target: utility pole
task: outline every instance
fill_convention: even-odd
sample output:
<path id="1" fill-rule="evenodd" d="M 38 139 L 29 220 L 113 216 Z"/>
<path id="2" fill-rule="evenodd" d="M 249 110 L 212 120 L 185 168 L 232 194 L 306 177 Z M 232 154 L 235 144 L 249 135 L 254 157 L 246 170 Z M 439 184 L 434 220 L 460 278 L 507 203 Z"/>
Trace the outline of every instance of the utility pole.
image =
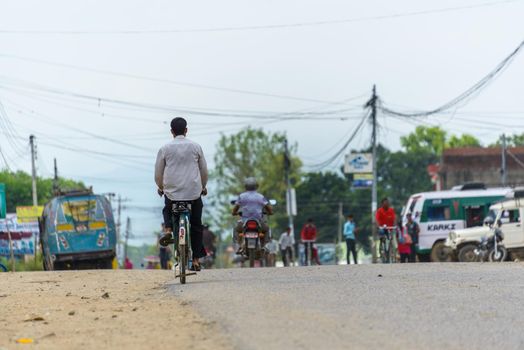
<path id="1" fill-rule="evenodd" d="M 291 162 L 289 154 L 288 144 L 287 137 L 284 141 L 284 146 L 285 150 L 284 159 L 285 179 L 286 183 L 286 203 L 288 210 L 288 224 L 291 230 L 294 236 L 294 225 L 292 211 L 292 192 L 290 176 L 290 172 Z"/>
<path id="2" fill-rule="evenodd" d="M 125 239 L 124 250 L 124 258 L 125 260 L 128 256 L 128 240 L 130 235 L 131 227 L 131 220 L 128 216 L 127 218 L 126 225 Z"/>
<path id="3" fill-rule="evenodd" d="M 116 229 L 117 237 L 117 242 L 121 241 L 120 240 L 121 234 L 121 215 L 122 199 L 120 193 L 117 198 L 117 204 L 118 202 L 117 211 L 117 222 L 116 226 L 117 230 Z"/>
<path id="4" fill-rule="evenodd" d="M 343 203 L 339 201 L 338 206 L 338 231 L 337 246 L 335 250 L 335 252 L 340 252 L 340 249 L 342 241 L 342 236 L 343 216 Z M 339 257 L 337 253 L 336 255 L 336 259 L 337 265 L 339 261 Z"/>
<path id="5" fill-rule="evenodd" d="M 501 163 L 502 161 L 501 170 L 501 178 L 502 186 L 506 188 L 507 182 L 507 171 L 506 152 L 507 146 L 506 141 L 506 137 L 504 133 L 501 138 L 502 138 L 502 156 Z"/>
<path id="6" fill-rule="evenodd" d="M 35 141 L 34 143 L 35 136 L 31 134 L 29 138 L 30 142 L 31 153 L 32 173 L 32 192 L 33 206 L 38 206 L 37 189 L 36 166 L 35 164 L 36 156 Z"/>
<path id="7" fill-rule="evenodd" d="M 375 216 L 375 213 L 377 209 L 377 110 L 376 106 L 377 102 L 376 87 L 377 86 L 373 85 L 372 96 L 366 105 L 366 106 L 371 108 L 372 128 L 372 168 L 373 178 L 372 187 L 371 210 L 372 248 L 372 255 L 373 263 L 377 262 L 376 242 L 378 238 L 377 235 L 377 228 Z"/>
<path id="8" fill-rule="evenodd" d="M 5 221 L 8 238 L 9 241 L 10 257 L 11 270 L 12 272 L 16 272 L 16 268 L 14 254 L 12 237 L 11 232 L 9 226 L 11 219 L 6 217 Z M 35 248 L 35 253 L 36 251 L 36 246 Z"/>
<path id="9" fill-rule="evenodd" d="M 54 195 L 59 195 L 58 178 L 57 161 L 55 157 L 54 159 L 54 170 L 53 187 L 53 191 Z"/>
<path id="10" fill-rule="evenodd" d="M 31 134 L 29 138 L 30 143 L 31 153 L 32 178 L 32 199 L 34 207 L 38 206 L 37 188 L 37 184 L 36 165 L 35 166 L 36 159 L 36 155 L 35 136 Z M 37 250 L 38 250 L 37 240 L 37 236 L 35 233 L 34 238 L 34 262 L 36 267 Z"/>

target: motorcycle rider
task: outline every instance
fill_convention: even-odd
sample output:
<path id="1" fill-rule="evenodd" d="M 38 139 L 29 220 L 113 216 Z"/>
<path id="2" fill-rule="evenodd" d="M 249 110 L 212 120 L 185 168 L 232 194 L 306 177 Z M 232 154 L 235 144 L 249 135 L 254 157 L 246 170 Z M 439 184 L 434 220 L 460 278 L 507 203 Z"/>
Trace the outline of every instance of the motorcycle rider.
<path id="1" fill-rule="evenodd" d="M 272 207 L 264 196 L 257 191 L 258 187 L 258 183 L 254 177 L 247 177 L 244 182 L 245 189 L 246 191 L 240 194 L 232 211 L 233 216 L 241 215 L 241 220 L 238 221 L 234 231 L 235 237 L 240 247 L 237 252 L 237 254 L 242 254 L 243 250 L 243 237 L 239 234 L 243 233 L 245 223 L 249 220 L 253 219 L 258 221 L 262 232 L 264 235 L 261 240 L 262 247 L 270 238 L 266 236 L 269 231 L 269 227 L 264 217 L 264 213 L 268 215 L 272 215 L 273 211 Z"/>

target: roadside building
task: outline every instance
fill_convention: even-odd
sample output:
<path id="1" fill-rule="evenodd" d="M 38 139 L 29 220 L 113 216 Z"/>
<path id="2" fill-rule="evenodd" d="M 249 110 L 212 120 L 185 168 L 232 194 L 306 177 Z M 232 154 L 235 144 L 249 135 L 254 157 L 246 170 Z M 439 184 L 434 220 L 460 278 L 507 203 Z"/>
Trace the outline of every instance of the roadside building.
<path id="1" fill-rule="evenodd" d="M 456 148 L 443 150 L 439 171 L 439 184 L 442 189 L 450 189 L 455 186 L 470 182 L 479 182 L 483 183 L 488 187 L 496 187 L 502 185 L 502 149 L 499 147 L 486 148 L 474 147 Z M 507 148 L 506 155 L 506 185 L 511 186 L 524 185 L 524 147 L 516 147 L 514 148 Z"/>

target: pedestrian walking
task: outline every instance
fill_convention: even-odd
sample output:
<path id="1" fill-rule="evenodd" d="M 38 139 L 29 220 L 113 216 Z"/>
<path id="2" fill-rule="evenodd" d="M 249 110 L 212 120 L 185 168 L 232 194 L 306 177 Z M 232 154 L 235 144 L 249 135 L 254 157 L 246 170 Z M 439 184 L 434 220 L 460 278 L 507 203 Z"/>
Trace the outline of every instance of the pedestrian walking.
<path id="1" fill-rule="evenodd" d="M 314 223 L 312 218 L 309 218 L 307 222 L 303 227 L 301 231 L 301 238 L 303 245 L 304 243 L 305 252 L 304 265 L 308 266 L 311 265 L 311 259 L 312 255 L 313 245 L 316 240 L 317 236 L 317 229 Z"/>
<path id="2" fill-rule="evenodd" d="M 397 227 L 398 252 L 400 256 L 400 263 L 409 263 L 410 259 L 412 247 L 412 241 L 410 236 L 407 231 L 407 227 L 403 225 L 401 220 L 399 220 Z"/>
<path id="3" fill-rule="evenodd" d="M 124 269 L 133 269 L 133 264 L 129 258 L 127 257 L 125 257 L 124 265 Z"/>
<path id="4" fill-rule="evenodd" d="M 313 244 L 312 251 L 312 263 L 313 263 L 317 265 L 321 265 L 321 264 L 319 256 L 319 252 L 318 248 L 316 244 Z"/>
<path id="5" fill-rule="evenodd" d="M 293 258 L 293 249 L 295 242 L 294 238 L 291 232 L 291 228 L 287 227 L 286 231 L 281 234 L 279 241 L 279 245 L 284 266 L 289 266 L 294 263 Z"/>
<path id="6" fill-rule="evenodd" d="M 347 215 L 347 220 L 344 226 L 343 234 L 346 241 L 346 249 L 347 247 L 346 256 L 347 264 L 350 265 L 350 254 L 354 255 L 353 256 L 354 264 L 358 264 L 358 261 L 356 247 L 356 227 L 353 215 Z"/>
<path id="7" fill-rule="evenodd" d="M 414 263 L 417 261 L 417 252 L 418 248 L 419 240 L 420 227 L 418 223 L 413 220 L 412 214 L 408 212 L 406 215 L 407 223 L 406 221 L 406 226 L 407 232 L 410 236 L 412 241 L 411 250 L 411 252 L 409 262 Z"/>
<path id="8" fill-rule="evenodd" d="M 266 267 L 275 267 L 277 255 L 277 253 L 279 249 L 279 242 L 274 239 L 272 239 L 266 244 L 265 249 L 267 250 L 266 261 Z"/>

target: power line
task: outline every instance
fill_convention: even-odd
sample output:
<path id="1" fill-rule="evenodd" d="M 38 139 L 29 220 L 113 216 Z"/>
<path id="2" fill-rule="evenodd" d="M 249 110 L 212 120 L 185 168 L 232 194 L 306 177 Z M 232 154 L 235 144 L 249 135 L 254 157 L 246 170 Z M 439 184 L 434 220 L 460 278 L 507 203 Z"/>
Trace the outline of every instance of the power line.
<path id="1" fill-rule="evenodd" d="M 349 145 L 353 140 L 364 124 L 364 123 L 369 117 L 369 113 L 366 113 L 359 123 L 358 124 L 349 138 L 339 150 L 332 156 L 326 160 L 320 163 L 316 164 L 308 165 L 308 167 L 318 170 L 324 168 L 328 166 L 336 160 L 342 155 Z"/>
<path id="2" fill-rule="evenodd" d="M 335 20 L 325 20 L 278 24 L 240 26 L 234 27 L 230 26 L 226 27 L 202 28 L 184 29 L 147 29 L 101 30 L 100 31 L 80 30 L 20 30 L 6 29 L 0 30 L 0 34 L 31 35 L 133 35 L 156 34 L 171 34 L 194 33 L 227 32 L 286 29 L 306 27 L 321 26 L 385 20 L 417 16 L 460 11 L 471 9 L 496 6 L 516 2 L 520 0 L 504 0 L 502 1 L 493 1 L 470 5 L 406 12 L 375 16 L 359 17 Z"/>
<path id="3" fill-rule="evenodd" d="M 440 113 L 441 113 L 454 107 L 459 107 L 464 104 L 475 95 L 473 94 L 479 93 L 485 88 L 505 69 L 510 65 L 514 58 L 521 50 L 524 46 L 524 40 L 490 72 L 475 84 L 455 98 L 435 109 L 427 111 L 411 112 L 399 112 L 383 106 L 383 105 L 378 106 L 382 112 L 390 115 L 402 117 L 425 117 Z"/>
<path id="4" fill-rule="evenodd" d="M 215 86 L 181 81 L 177 81 L 163 78 L 158 78 L 145 76 L 129 73 L 109 71 L 90 67 L 86 67 L 65 63 L 59 63 L 43 60 L 8 54 L 0 54 L 0 57 L 8 58 L 43 64 L 61 67 L 71 69 L 101 74 L 154 82 L 174 85 L 205 89 L 225 92 L 245 94 L 258 96 L 307 102 L 324 103 L 333 103 L 330 101 L 326 101 L 317 99 L 300 97 L 285 95 L 271 93 L 259 92 L 250 90 Z"/>
<path id="5" fill-rule="evenodd" d="M 5 81 L 6 77 L 0 77 L 5 80 L 0 83 L 0 87 L 13 93 L 13 89 L 10 85 L 20 86 L 24 89 L 43 91 L 47 93 L 77 99 L 86 100 L 97 103 L 99 106 L 101 102 L 110 105 L 128 107 L 132 107 L 136 111 L 137 109 L 141 111 L 145 110 L 161 112 L 178 113 L 214 117 L 219 117 L 249 119 L 275 119 L 298 120 L 345 120 L 351 117 L 344 114 L 359 107 L 354 106 L 350 108 L 317 112 L 310 112 L 302 110 L 289 112 L 276 112 L 273 114 L 265 115 L 262 113 L 255 114 L 243 113 L 232 113 L 208 111 L 173 106 L 143 103 L 95 96 L 66 91 L 27 82 L 20 82 Z M 323 101 L 322 104 L 329 104 L 333 105 L 343 103 L 339 101 Z M 353 97 L 356 99 L 362 97 L 361 95 Z M 334 115 L 344 113 L 339 116 L 327 116 Z"/>

